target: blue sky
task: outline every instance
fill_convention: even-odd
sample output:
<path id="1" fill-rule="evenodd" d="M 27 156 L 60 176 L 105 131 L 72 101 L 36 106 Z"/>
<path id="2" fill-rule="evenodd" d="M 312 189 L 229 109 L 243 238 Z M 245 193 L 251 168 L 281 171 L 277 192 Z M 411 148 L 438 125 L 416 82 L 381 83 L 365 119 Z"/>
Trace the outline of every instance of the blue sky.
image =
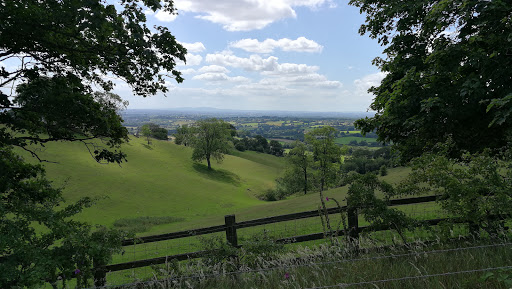
<path id="1" fill-rule="evenodd" d="M 373 58 L 381 55 L 382 49 L 375 40 L 358 34 L 359 27 L 364 21 L 364 15 L 360 15 L 358 9 L 347 5 L 348 1 L 305 0 L 175 0 L 179 15 L 169 15 L 159 11 L 155 13 L 148 11 L 147 16 L 149 25 L 159 25 L 168 27 L 178 40 L 188 48 L 187 64 L 180 64 L 177 69 L 182 71 L 185 80 L 181 85 L 170 79 L 168 83 L 170 90 L 165 97 L 161 94 L 147 98 L 133 97 L 129 88 L 120 84 L 114 91 L 130 102 L 129 108 L 152 108 L 209 107 L 232 109 L 260 110 L 323 111 L 366 111 L 373 97 L 365 91 L 372 85 L 378 84 L 384 75 L 370 63 Z"/>
<path id="2" fill-rule="evenodd" d="M 184 82 L 180 84 L 170 77 L 167 83 L 169 90 L 164 97 L 163 93 L 144 98 L 133 95 L 129 86 L 119 80 L 114 80 L 116 85 L 114 92 L 130 102 L 129 109 L 164 109 L 186 107 L 209 107 L 225 109 L 256 110 L 322 111 L 330 112 L 367 111 L 373 96 L 367 93 L 369 87 L 379 84 L 384 75 L 371 64 L 372 59 L 380 55 L 383 48 L 378 45 L 377 41 L 358 34 L 358 30 L 364 19 L 357 8 L 347 5 L 348 1 L 326 0 L 173 0 L 179 15 L 172 15 L 159 11 L 146 11 L 148 26 L 166 26 L 188 50 L 187 63 L 179 63 L 177 69 L 183 72 Z M 20 64 L 5 61 L 1 66 L 14 67 Z"/>

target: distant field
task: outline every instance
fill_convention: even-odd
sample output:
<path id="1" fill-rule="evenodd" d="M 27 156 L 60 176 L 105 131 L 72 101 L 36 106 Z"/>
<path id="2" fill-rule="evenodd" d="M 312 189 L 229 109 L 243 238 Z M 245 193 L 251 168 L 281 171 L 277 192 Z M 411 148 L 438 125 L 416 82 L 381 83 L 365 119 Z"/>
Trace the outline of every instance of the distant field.
<path id="1" fill-rule="evenodd" d="M 266 122 L 267 125 L 282 126 L 284 122 L 285 121 L 270 121 Z"/>
<path id="2" fill-rule="evenodd" d="M 273 138 L 268 140 L 275 140 L 282 143 L 293 143 L 297 140 L 284 139 L 280 138 Z"/>
<path id="3" fill-rule="evenodd" d="M 336 143 L 341 144 L 348 144 L 352 141 L 354 140 L 358 142 L 358 143 L 364 140 L 365 141 L 369 143 L 371 142 L 372 143 L 377 141 L 377 139 L 375 138 L 357 137 L 354 137 L 348 136 L 350 137 L 344 137 L 336 138 L 335 141 Z"/>

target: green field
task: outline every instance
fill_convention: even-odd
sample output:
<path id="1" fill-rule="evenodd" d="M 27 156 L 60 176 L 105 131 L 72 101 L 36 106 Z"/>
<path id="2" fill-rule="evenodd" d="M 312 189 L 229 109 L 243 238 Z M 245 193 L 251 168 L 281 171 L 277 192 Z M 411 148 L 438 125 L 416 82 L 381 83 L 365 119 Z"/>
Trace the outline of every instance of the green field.
<path id="1" fill-rule="evenodd" d="M 377 139 L 375 138 L 357 137 L 350 136 L 348 137 L 344 137 L 336 138 L 335 141 L 338 144 L 348 144 L 352 141 L 357 141 L 358 143 L 364 140 L 365 141 L 369 143 L 372 143 L 377 141 Z"/>
<path id="2" fill-rule="evenodd" d="M 77 216 L 88 223 L 112 226 L 116 220 L 152 217 L 174 217 L 181 221 L 151 227 L 144 235 L 222 224 L 226 214 L 237 214 L 237 221 L 315 209 L 319 202 L 317 193 L 299 194 L 278 202 L 267 202 L 259 200 L 257 196 L 275 186 L 275 180 L 285 168 L 285 160 L 271 155 L 254 152 L 237 152 L 233 155 L 226 155 L 224 162 L 220 164 L 213 163 L 214 171 L 208 171 L 205 165 L 192 162 L 191 157 L 192 149 L 165 141 L 153 140 L 152 146 L 147 146 L 142 139 L 134 138 L 121 149 L 128 155 L 128 161 L 120 165 L 112 164 L 97 164 L 82 144 L 74 143 L 50 143 L 40 153 L 41 157 L 59 163 L 46 163 L 47 172 L 50 179 L 54 180 L 56 185 L 64 187 L 64 197 L 69 201 L 75 201 L 84 196 L 99 197 L 97 204 Z M 344 199 L 347 187 L 330 190 L 326 192 L 329 196 Z M 388 179 L 403 173 L 390 171 Z"/>
<path id="3" fill-rule="evenodd" d="M 208 171 L 205 165 L 192 162 L 191 157 L 192 149 L 165 141 L 152 140 L 152 146 L 148 146 L 143 139 L 134 138 L 121 148 L 128 156 L 128 162 L 118 165 L 96 163 L 83 146 L 77 143 L 51 143 L 39 153 L 41 157 L 59 163 L 46 163 L 48 177 L 54 181 L 56 185 L 64 187 L 64 197 L 71 202 L 84 196 L 99 197 L 97 204 L 77 216 L 78 219 L 91 223 L 127 229 L 141 227 L 145 229 L 137 232 L 140 236 L 158 234 L 223 224 L 225 214 L 236 214 L 236 220 L 240 221 L 317 209 L 320 202 L 318 193 L 312 192 L 306 195 L 298 193 L 280 201 L 267 202 L 257 199 L 258 195 L 275 186 L 275 180 L 285 168 L 285 159 L 266 154 L 249 151 L 226 156 L 222 164 L 213 163 L 214 171 Z M 126 254 L 115 256 L 113 263 L 119 263 L 200 250 L 200 238 L 192 236 L 187 238 L 126 247 Z M 243 239 L 266 229 L 272 236 L 290 236 L 321 232 L 321 225 L 318 217 L 244 229 L 239 230 L 239 238 Z M 394 168 L 383 179 L 393 183 L 400 181 L 410 170 L 406 168 Z M 346 186 L 325 191 L 324 195 L 338 200 L 343 204 L 348 190 Z M 401 210 L 429 215 L 437 211 L 436 207 L 423 206 L 421 209 L 404 206 Z M 108 277 L 119 282 L 130 282 L 132 271 L 123 271 Z M 360 225 L 367 223 L 361 217 Z M 335 206 L 332 201 L 326 205 Z M 339 217 L 333 216 L 333 222 Z"/>
<path id="4" fill-rule="evenodd" d="M 59 163 L 46 163 L 48 177 L 54 181 L 55 185 L 64 187 L 64 198 L 69 201 L 75 201 L 84 196 L 99 197 L 97 204 L 77 216 L 88 223 L 112 226 L 116 220 L 143 217 L 170 217 L 183 218 L 183 221 L 155 226 L 143 234 L 149 234 L 221 224 L 225 214 L 237 213 L 237 218 L 245 219 L 310 209 L 314 209 L 318 203 L 316 194 L 292 198 L 288 200 L 270 203 L 259 200 L 257 196 L 275 185 L 275 180 L 284 168 L 284 158 L 253 152 L 236 153 L 236 157 L 228 154 L 222 164 L 213 163 L 213 171 L 208 171 L 205 165 L 192 162 L 191 157 L 192 149 L 188 147 L 178 146 L 170 142 L 153 140 L 152 146 L 147 146 L 142 139 L 134 138 L 121 148 L 128 156 L 128 161 L 120 165 L 114 164 L 97 164 L 81 143 L 50 143 L 40 153 L 40 157 Z"/>

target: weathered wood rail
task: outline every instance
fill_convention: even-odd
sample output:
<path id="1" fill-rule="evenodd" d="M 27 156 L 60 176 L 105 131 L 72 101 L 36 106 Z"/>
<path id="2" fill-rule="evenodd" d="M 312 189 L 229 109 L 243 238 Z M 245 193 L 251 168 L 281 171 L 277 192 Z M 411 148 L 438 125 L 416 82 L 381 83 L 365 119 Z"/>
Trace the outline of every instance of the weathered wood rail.
<path id="1" fill-rule="evenodd" d="M 121 246 L 126 246 L 176 239 L 222 232 L 226 232 L 226 240 L 232 245 L 238 247 L 238 243 L 237 230 L 239 229 L 281 222 L 316 217 L 320 216 L 318 210 L 301 212 L 237 222 L 235 215 L 229 215 L 225 216 L 225 224 L 203 228 L 149 236 L 142 237 L 124 240 Z M 174 255 L 154 258 L 95 267 L 95 286 L 104 286 L 106 282 L 106 273 L 149 266 L 152 265 L 164 264 L 169 261 L 174 259 L 179 261 L 202 257 L 209 252 L 205 251 L 198 251 Z M 370 227 L 359 227 L 357 209 L 345 206 L 340 208 L 336 207 L 327 209 L 327 214 L 334 214 L 347 210 L 348 230 L 351 237 L 357 238 L 360 232 L 370 230 Z M 388 201 L 389 206 L 407 205 L 414 204 L 431 202 L 435 201 L 439 196 L 435 195 L 401 199 L 396 199 Z M 276 240 L 276 242 L 283 243 L 297 243 L 322 239 L 327 236 L 324 232 L 288 237 Z M 423 220 L 423 222 L 429 225 L 436 225 L 442 221 L 447 220 L 446 218 L 438 218 L 440 219 Z M 389 230 L 385 227 L 379 228 L 372 227 L 371 231 Z M 336 235 L 340 236 L 345 233 L 339 230 Z"/>

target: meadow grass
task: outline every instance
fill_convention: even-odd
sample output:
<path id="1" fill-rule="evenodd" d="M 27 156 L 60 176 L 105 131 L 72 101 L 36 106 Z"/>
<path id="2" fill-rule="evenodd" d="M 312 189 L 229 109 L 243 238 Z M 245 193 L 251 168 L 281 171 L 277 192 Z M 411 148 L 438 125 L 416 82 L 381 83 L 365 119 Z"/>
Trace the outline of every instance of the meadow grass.
<path id="1" fill-rule="evenodd" d="M 260 161 L 252 161 L 244 158 L 227 155 L 221 164 L 213 163 L 214 171 L 205 170 L 205 165 L 192 162 L 191 157 L 192 149 L 188 147 L 178 146 L 169 142 L 153 140 L 149 147 L 143 139 L 133 138 L 130 143 L 123 145 L 122 149 L 128 156 L 128 161 L 120 165 L 112 164 L 101 165 L 95 162 L 83 145 L 76 143 L 49 143 L 40 153 L 41 157 L 58 163 L 45 163 L 48 176 L 56 186 L 64 187 L 64 198 L 71 202 L 85 196 L 100 198 L 97 204 L 78 215 L 79 219 L 90 223 L 111 226 L 117 219 L 144 217 L 176 217 L 183 218 L 185 223 L 215 216 L 221 218 L 226 214 L 230 214 L 242 209 L 265 203 L 255 196 L 274 186 L 274 179 L 282 170 L 281 159 L 271 155 L 253 156 L 249 157 Z M 154 227 L 150 231 L 158 229 L 168 231 L 182 226 L 176 223 Z"/>

